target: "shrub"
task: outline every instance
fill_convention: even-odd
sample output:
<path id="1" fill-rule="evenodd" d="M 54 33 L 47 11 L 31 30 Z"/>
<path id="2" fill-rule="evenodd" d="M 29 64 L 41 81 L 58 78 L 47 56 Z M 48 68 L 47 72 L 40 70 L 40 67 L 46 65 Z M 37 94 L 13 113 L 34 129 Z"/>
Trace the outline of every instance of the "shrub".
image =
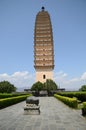
<path id="1" fill-rule="evenodd" d="M 83 102 L 82 114 L 84 116 L 86 116 L 86 102 Z"/>
<path id="2" fill-rule="evenodd" d="M 19 96 L 28 95 L 24 93 L 16 93 L 14 94 L 10 93 L 11 94 L 6 93 L 0 93 L 0 99 L 5 98 L 7 98 Z"/>
<path id="3" fill-rule="evenodd" d="M 0 99 L 0 109 L 3 108 L 4 108 L 11 105 L 18 103 L 25 100 L 28 96 L 32 96 L 30 95 L 25 95 L 23 96 L 12 97 L 10 98 Z"/>
<path id="4" fill-rule="evenodd" d="M 70 97 L 73 98 L 71 97 L 75 97 L 79 100 L 83 102 L 84 101 L 86 101 L 86 92 L 61 92 L 57 93 L 58 95 Z"/>
<path id="5" fill-rule="evenodd" d="M 4 98 L 8 98 L 13 96 L 13 94 L 9 94 L 5 93 L 1 94 L 3 93 L 0 93 L 0 99 Z"/>
<path id="6" fill-rule="evenodd" d="M 55 97 L 63 102 L 69 106 L 73 108 L 77 108 L 78 104 L 78 102 L 76 98 L 71 98 L 63 96 L 62 96 L 55 94 L 54 93 L 54 97 Z"/>
<path id="7" fill-rule="evenodd" d="M 85 108 L 86 110 L 86 102 L 83 102 L 83 108 Z"/>

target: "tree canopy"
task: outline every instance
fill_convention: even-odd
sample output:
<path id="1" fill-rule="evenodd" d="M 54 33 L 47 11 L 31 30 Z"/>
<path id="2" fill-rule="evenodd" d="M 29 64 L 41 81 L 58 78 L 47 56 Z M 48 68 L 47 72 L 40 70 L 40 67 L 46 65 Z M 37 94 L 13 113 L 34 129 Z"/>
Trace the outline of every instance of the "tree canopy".
<path id="1" fill-rule="evenodd" d="M 7 81 L 4 81 L 0 82 L 0 92 L 3 93 L 8 93 L 15 92 L 16 91 L 16 87 L 14 85 Z"/>
<path id="2" fill-rule="evenodd" d="M 43 88 L 43 84 L 39 81 L 35 83 L 34 83 L 31 88 L 31 90 L 34 90 L 38 92 L 42 90 Z"/>
<path id="3" fill-rule="evenodd" d="M 44 88 L 48 91 L 57 90 L 58 87 L 56 83 L 52 80 L 51 79 L 47 79 L 45 83 L 44 84 Z"/>
<path id="4" fill-rule="evenodd" d="M 81 91 L 86 91 L 86 85 L 82 85 L 80 89 L 78 90 Z"/>
<path id="5" fill-rule="evenodd" d="M 52 90 L 56 90 L 58 87 L 56 83 L 52 80 L 51 79 L 47 79 L 45 83 L 43 83 L 39 82 L 39 81 L 33 84 L 31 88 L 31 90 L 39 91 L 44 90 L 51 91 Z"/>

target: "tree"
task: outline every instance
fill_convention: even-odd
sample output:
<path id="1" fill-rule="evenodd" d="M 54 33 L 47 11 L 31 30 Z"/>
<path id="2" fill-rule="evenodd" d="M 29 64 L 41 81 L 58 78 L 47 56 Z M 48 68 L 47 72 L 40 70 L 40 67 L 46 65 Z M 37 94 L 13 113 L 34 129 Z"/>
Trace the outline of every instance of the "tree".
<path id="1" fill-rule="evenodd" d="M 42 90 L 43 88 L 43 84 L 39 81 L 35 83 L 34 83 L 31 88 L 32 92 L 34 90 L 38 92 Z"/>
<path id="2" fill-rule="evenodd" d="M 49 92 L 52 90 L 57 90 L 58 86 L 57 85 L 53 80 L 49 79 L 48 78 L 44 84 L 44 88 Z"/>
<path id="3" fill-rule="evenodd" d="M 4 81 L 0 82 L 0 92 L 3 93 L 8 93 L 15 92 L 16 91 L 16 87 L 14 85 L 7 81 Z"/>
<path id="4" fill-rule="evenodd" d="M 53 90 L 57 90 L 58 86 L 57 85 L 53 80 L 49 79 L 47 79 L 45 83 L 42 83 L 39 81 L 33 84 L 31 88 L 32 91 L 36 91 L 35 94 L 38 95 L 40 94 L 38 93 L 42 90 L 44 90 L 45 92 L 45 89 L 48 93 L 49 96 L 51 92 L 52 93 L 51 91 Z"/>
<path id="5" fill-rule="evenodd" d="M 86 91 L 86 85 L 82 85 L 80 89 L 78 90 L 81 91 Z"/>

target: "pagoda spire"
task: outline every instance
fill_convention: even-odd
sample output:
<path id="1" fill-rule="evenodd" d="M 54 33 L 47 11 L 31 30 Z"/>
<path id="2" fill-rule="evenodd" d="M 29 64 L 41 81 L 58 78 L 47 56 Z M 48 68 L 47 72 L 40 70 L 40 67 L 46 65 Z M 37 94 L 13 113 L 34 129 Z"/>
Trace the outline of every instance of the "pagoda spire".
<path id="1" fill-rule="evenodd" d="M 41 9 L 42 9 L 43 12 L 45 9 L 45 7 L 43 5 Z"/>

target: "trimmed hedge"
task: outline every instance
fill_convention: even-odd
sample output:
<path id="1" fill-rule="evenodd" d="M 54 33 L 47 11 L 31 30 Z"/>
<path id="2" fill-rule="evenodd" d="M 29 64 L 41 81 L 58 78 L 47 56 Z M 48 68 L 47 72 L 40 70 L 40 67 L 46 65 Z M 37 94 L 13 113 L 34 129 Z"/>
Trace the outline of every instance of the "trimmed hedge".
<path id="1" fill-rule="evenodd" d="M 86 110 L 86 102 L 83 102 L 83 108 L 85 108 Z"/>
<path id="2" fill-rule="evenodd" d="M 86 101 L 86 92 L 59 92 L 56 94 L 63 96 L 70 97 L 72 97 L 70 98 L 75 97 L 79 100 L 83 102 Z"/>
<path id="3" fill-rule="evenodd" d="M 32 96 L 30 94 L 28 95 L 20 96 L 8 98 L 2 99 L 0 99 L 0 109 L 4 108 L 9 106 L 20 102 L 25 100 L 28 96 Z"/>
<path id="4" fill-rule="evenodd" d="M 62 96 L 55 94 L 54 93 L 54 97 L 55 97 L 63 102 L 69 106 L 73 108 L 77 108 L 78 104 L 78 102 L 76 98 L 71 98 L 63 96 Z"/>
<path id="5" fill-rule="evenodd" d="M 28 94 L 17 93 L 13 94 L 9 93 L 0 93 L 0 99 L 13 97 L 26 95 Z"/>
<path id="6" fill-rule="evenodd" d="M 13 94 L 1 93 L 0 94 L 0 99 L 5 98 L 13 97 Z"/>
<path id="7" fill-rule="evenodd" d="M 83 102 L 82 114 L 84 116 L 86 116 L 86 102 Z"/>

